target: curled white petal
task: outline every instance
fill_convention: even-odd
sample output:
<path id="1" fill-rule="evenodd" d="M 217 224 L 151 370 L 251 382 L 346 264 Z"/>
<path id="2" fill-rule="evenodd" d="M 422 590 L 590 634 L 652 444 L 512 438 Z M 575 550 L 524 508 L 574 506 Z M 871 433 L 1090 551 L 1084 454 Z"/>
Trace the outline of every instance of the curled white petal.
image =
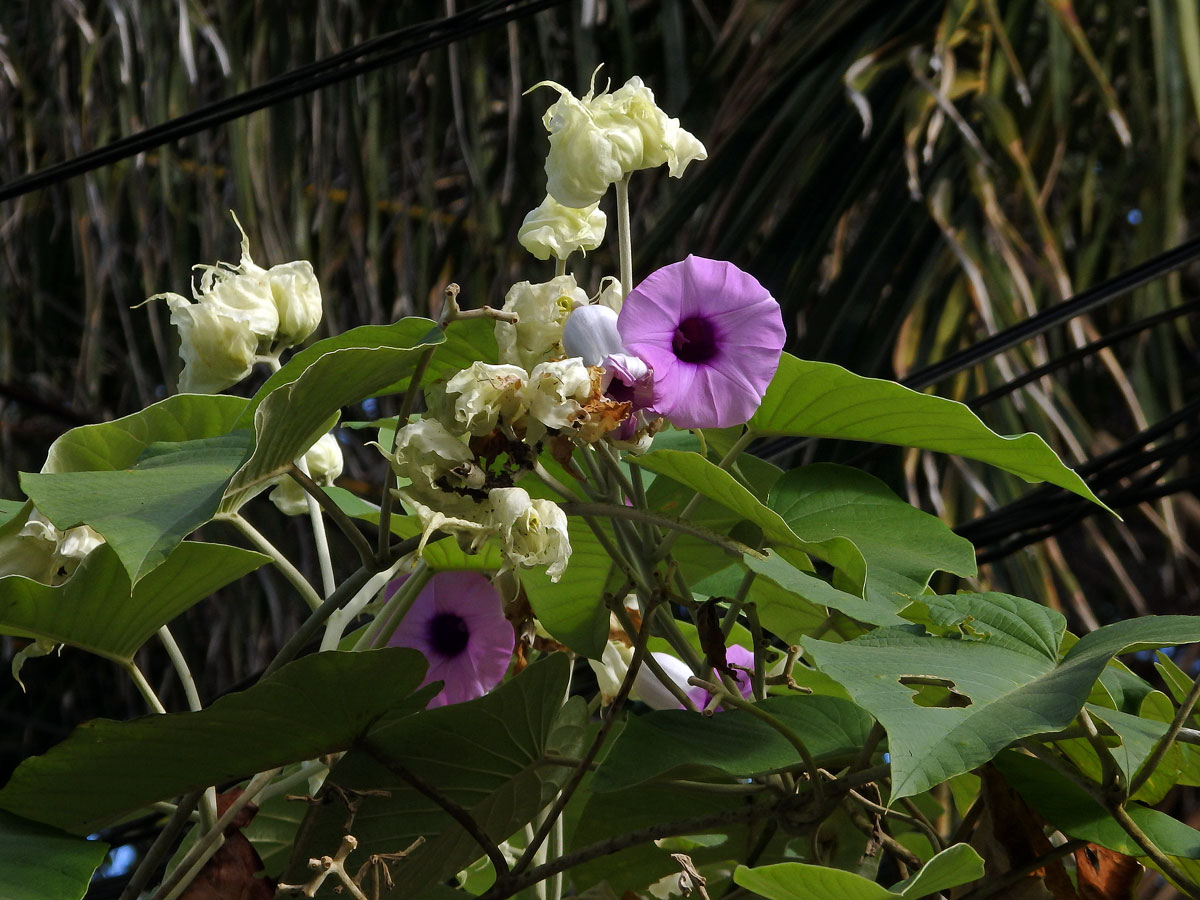
<path id="1" fill-rule="evenodd" d="M 512 365 L 494 365 L 477 361 L 451 378 L 444 388 L 447 396 L 454 396 L 453 413 L 457 426 L 474 435 L 486 435 L 493 431 L 500 421 L 511 422 L 519 417 L 523 409 L 522 390 L 529 376 L 525 369 Z"/>
<path id="2" fill-rule="evenodd" d="M 537 259 L 546 260 L 553 256 L 558 259 L 565 259 L 573 252 L 580 251 L 585 252 L 595 249 L 603 240 L 607 219 L 605 213 L 595 204 L 582 208 L 565 207 L 548 194 L 541 204 L 526 215 L 518 232 L 518 241 Z"/>
<path id="3" fill-rule="evenodd" d="M 563 275 L 543 283 L 520 282 L 514 285 L 506 295 L 503 311 L 517 314 L 517 324 L 497 320 L 495 331 L 501 363 L 518 366 L 529 372 L 539 363 L 565 355 L 561 344 L 563 327 L 572 310 L 587 303 L 587 295 L 577 285 L 573 276 Z"/>

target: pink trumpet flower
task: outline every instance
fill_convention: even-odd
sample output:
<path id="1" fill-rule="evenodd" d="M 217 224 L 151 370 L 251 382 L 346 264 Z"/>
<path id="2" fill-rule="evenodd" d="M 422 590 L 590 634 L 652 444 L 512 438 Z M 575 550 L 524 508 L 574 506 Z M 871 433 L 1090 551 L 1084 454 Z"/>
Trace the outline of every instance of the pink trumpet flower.
<path id="1" fill-rule="evenodd" d="M 487 578 L 475 572 L 454 571 L 435 574 L 424 588 L 389 641 L 389 646 L 409 647 L 420 651 L 430 664 L 422 685 L 441 680 L 444 686 L 430 703 L 430 707 L 462 702 L 484 695 L 498 685 L 508 670 L 515 643 L 513 628 L 504 616 L 500 596 Z M 389 585 L 388 594 L 394 593 L 405 579 L 398 579 Z"/>
<path id="2" fill-rule="evenodd" d="M 689 256 L 683 261 L 663 267 L 645 278 L 626 298 L 616 325 L 627 352 L 642 359 L 652 370 L 654 382 L 653 410 L 679 428 L 720 428 L 745 423 L 757 409 L 778 366 L 786 336 L 779 304 L 755 278 L 728 262 Z"/>

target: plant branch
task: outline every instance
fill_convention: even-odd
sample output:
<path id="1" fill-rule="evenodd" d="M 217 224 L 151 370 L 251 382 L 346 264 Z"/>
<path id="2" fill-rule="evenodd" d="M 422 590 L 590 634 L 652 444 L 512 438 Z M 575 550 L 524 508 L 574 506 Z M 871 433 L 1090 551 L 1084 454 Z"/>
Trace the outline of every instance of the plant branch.
<path id="1" fill-rule="evenodd" d="M 637 674 L 645 657 L 651 629 L 646 615 L 637 636 L 629 667 L 610 708 L 591 744 L 559 794 L 540 827 L 513 868 L 513 875 L 529 868 L 539 847 L 546 839 L 554 821 L 558 818 L 593 763 L 624 706 Z M 527 883 L 532 884 L 553 873 L 549 872 L 541 877 Z M 655 607 L 651 606 L 646 613 L 652 613 Z"/>
<path id="2" fill-rule="evenodd" d="M 1109 809 L 1112 815 L 1126 832 L 1146 853 L 1160 870 L 1175 882 L 1177 886 L 1192 898 L 1200 898 L 1200 887 L 1187 876 L 1141 829 L 1129 815 L 1122 804 L 1115 804 Z"/>
<path id="3" fill-rule="evenodd" d="M 477 900 L 505 900 L 528 887 L 554 875 L 591 860 L 616 853 L 633 846 L 672 836 L 700 833 L 720 826 L 752 821 L 775 814 L 775 804 L 760 804 L 683 820 L 649 826 L 611 837 L 580 848 L 540 866 L 523 871 L 517 868 L 503 879 L 498 879 L 495 885 Z"/>
<path id="4" fill-rule="evenodd" d="M 290 560 L 240 514 L 235 512 L 225 515 L 217 515 L 217 519 L 227 522 L 240 532 L 261 552 L 271 557 L 273 564 L 290 584 L 296 589 L 311 610 L 316 610 L 321 604 L 321 597 L 307 580 L 295 567 Z"/>
<path id="5" fill-rule="evenodd" d="M 192 813 L 203 794 L 203 790 L 196 790 L 181 798 L 174 811 L 140 862 L 121 894 L 119 900 L 135 900 L 142 895 L 144 889 L 159 867 L 167 860 L 176 840 L 188 824 Z"/>
<path id="6" fill-rule="evenodd" d="M 435 803 L 461 826 L 480 847 L 491 862 L 498 877 L 508 873 L 509 869 L 507 861 L 495 842 L 491 840 L 467 810 L 432 784 L 410 770 L 365 737 L 358 745 L 376 761 L 428 799 Z"/>
<path id="7" fill-rule="evenodd" d="M 987 883 L 963 896 L 959 900 L 981 900 L 1001 894 L 1051 863 L 1088 844 L 1084 839 L 1073 839 L 1062 844 L 1022 866 L 995 877 L 988 876 Z"/>
<path id="8" fill-rule="evenodd" d="M 373 562 L 375 554 L 369 542 L 355 523 L 320 486 L 301 468 L 293 464 L 289 474 L 325 512 L 354 547 L 363 565 Z"/>
<path id="9" fill-rule="evenodd" d="M 1178 710 L 1167 731 L 1160 739 L 1149 756 L 1131 780 L 1128 791 L 1129 796 L 1135 795 L 1151 776 L 1180 733 L 1185 723 L 1200 699 L 1200 676 L 1194 679 L 1191 689 Z"/>
<path id="10" fill-rule="evenodd" d="M 574 502 L 561 504 L 567 515 L 604 515 L 616 519 L 624 519 L 648 522 L 663 528 L 692 535 L 713 544 L 738 559 L 748 553 L 758 558 L 765 558 L 762 553 L 740 542 L 723 536 L 702 527 L 689 524 L 681 519 L 656 514 L 644 510 L 607 503 L 587 502 Z M 659 559 L 663 555 L 661 545 L 658 553 Z M 664 539 L 664 543 L 671 539 L 669 535 Z"/>

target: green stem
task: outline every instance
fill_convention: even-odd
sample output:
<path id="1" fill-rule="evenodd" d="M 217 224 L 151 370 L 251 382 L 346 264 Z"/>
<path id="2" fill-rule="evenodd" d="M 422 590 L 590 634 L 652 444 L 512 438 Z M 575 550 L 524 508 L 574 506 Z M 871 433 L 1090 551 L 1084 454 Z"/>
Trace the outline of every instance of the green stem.
<path id="1" fill-rule="evenodd" d="M 311 500 L 315 500 L 354 547 L 358 554 L 362 564 L 374 562 L 374 552 L 369 542 L 355 523 L 320 486 L 310 476 L 307 472 L 297 466 L 293 466 L 290 475 L 306 492 Z"/>
<path id="2" fill-rule="evenodd" d="M 401 404 L 388 453 L 394 453 L 396 435 L 405 425 L 415 407 L 422 380 L 436 349 L 436 344 L 423 351 L 417 363 Z M 392 489 L 395 477 L 390 468 L 385 477 L 380 506 L 379 531 L 377 556 L 384 556 L 390 540 L 390 522 L 393 504 Z M 446 286 L 443 307 L 439 319 L 439 327 L 445 329 L 457 316 L 459 312 L 457 301 L 459 287 L 455 283 Z"/>
<path id="3" fill-rule="evenodd" d="M 632 260 L 630 214 L 630 210 L 628 190 L 631 173 L 627 173 L 616 185 L 618 228 L 618 240 L 620 267 L 620 274 L 623 299 L 632 289 Z"/>
<path id="4" fill-rule="evenodd" d="M 1131 818 L 1122 804 L 1116 804 L 1110 808 L 1110 812 L 1125 831 L 1146 853 L 1160 870 L 1175 882 L 1177 886 L 1192 898 L 1200 898 L 1200 887 L 1194 882 L 1159 848 L 1150 839 Z"/>
<path id="5" fill-rule="evenodd" d="M 424 560 L 420 560 L 400 588 L 376 618 L 377 628 L 369 629 L 370 639 L 369 646 L 374 649 L 380 648 L 386 645 L 425 587 L 434 573 L 429 569 Z"/>
<path id="6" fill-rule="evenodd" d="M 513 866 L 511 874 L 515 876 L 530 867 L 539 848 L 546 839 L 554 822 L 558 818 L 589 770 L 624 706 L 637 674 L 647 654 L 648 641 L 651 630 L 646 620 L 637 635 L 631 662 L 616 696 L 586 752 L 562 789 L 542 824 L 526 848 L 519 861 Z M 496 888 L 509 879 L 498 878 Z M 653 605 L 648 612 L 653 612 Z"/>
<path id="7" fill-rule="evenodd" d="M 326 531 L 321 507 L 316 499 L 306 488 L 306 501 L 322 582 L 324 596 L 328 596 L 335 589 L 335 579 Z M 304 456 L 294 462 L 292 468 L 312 481 Z"/>
<path id="8" fill-rule="evenodd" d="M 321 604 L 321 598 L 309 582 L 281 552 L 263 535 L 256 529 L 238 512 L 224 515 L 219 515 L 215 518 L 228 522 L 244 535 L 257 550 L 271 557 L 273 563 L 278 570 L 302 597 L 311 610 L 317 609 Z"/>
<path id="9" fill-rule="evenodd" d="M 1169 728 L 1159 741 L 1150 755 L 1139 769 L 1130 783 L 1128 795 L 1134 796 L 1151 776 L 1175 740 L 1200 699 L 1200 676 L 1196 677 L 1188 694 L 1176 714 Z"/>
<path id="10" fill-rule="evenodd" d="M 168 820 L 140 862 L 121 894 L 119 900 L 136 900 L 141 897 L 144 889 L 161 864 L 168 858 L 178 838 L 190 821 L 191 814 L 204 792 L 198 790 L 183 796 Z"/>
<path id="11" fill-rule="evenodd" d="M 169 876 L 165 878 L 153 896 L 153 900 L 167 900 L 178 896 L 197 875 L 205 861 L 210 858 L 223 843 L 223 833 L 246 805 L 250 803 L 280 770 L 274 769 L 254 776 L 240 795 L 234 800 L 212 827 L 200 835 Z"/>
<path id="12" fill-rule="evenodd" d="M 559 277 L 566 274 L 566 258 L 556 258 L 555 265 L 555 277 Z"/>
<path id="13" fill-rule="evenodd" d="M 181 682 L 190 711 L 198 711 L 203 708 L 194 679 L 186 660 L 168 627 L 164 625 L 159 628 L 158 635 Z M 206 789 L 200 802 L 200 822 L 203 829 L 211 828 L 216 819 L 216 790 L 211 786 Z"/>
<path id="14" fill-rule="evenodd" d="M 768 645 L 763 634 L 756 604 L 750 603 L 745 606 L 754 648 L 754 670 L 752 678 L 752 689 L 755 699 L 764 699 L 766 694 L 766 671 L 765 651 Z"/>
<path id="15" fill-rule="evenodd" d="M 819 807 L 824 799 L 824 787 L 816 761 L 804 741 L 781 720 L 763 709 L 760 705 L 746 700 L 737 692 L 732 692 L 717 684 L 701 684 L 711 692 L 723 694 L 721 704 L 741 709 L 770 726 L 786 739 L 798 752 L 810 777 L 814 797 Z"/>
<path id="16" fill-rule="evenodd" d="M 203 708 L 194 679 L 186 660 L 168 627 L 164 625 L 158 629 L 158 635 L 181 682 L 190 711 L 198 711 Z"/>
<path id="17" fill-rule="evenodd" d="M 1086 709 L 1080 709 L 1079 720 L 1086 739 L 1098 756 L 1101 767 L 1101 779 L 1105 791 L 1118 790 L 1121 777 L 1119 769 L 1109 750 L 1105 745 L 1090 715 Z"/>
<path id="18" fill-rule="evenodd" d="M 735 442 L 718 464 L 718 468 L 725 470 L 734 462 L 745 448 L 753 439 L 753 434 L 748 428 Z M 704 494 L 700 492 L 695 492 L 678 516 L 680 521 L 686 522 L 695 511 L 704 498 Z M 656 550 L 656 557 L 662 559 L 668 554 L 679 536 L 679 532 L 675 531 L 667 534 Z"/>
<path id="19" fill-rule="evenodd" d="M 388 583 L 395 575 L 395 571 L 402 563 L 398 561 L 390 567 L 372 575 L 344 605 L 330 616 L 325 626 L 325 631 L 320 647 L 321 651 L 333 650 L 337 648 L 347 628 L 371 601 L 374 596 L 385 588 Z"/>
<path id="20" fill-rule="evenodd" d="M 620 505 L 595 502 L 574 502 L 561 504 L 563 509 L 568 515 L 601 515 L 613 518 L 647 522 L 678 533 L 685 533 L 699 538 L 720 548 L 733 557 L 742 558 L 746 553 L 765 558 L 760 552 L 740 542 L 723 536 L 702 527 L 689 524 L 683 520 L 656 514 L 640 509 Z M 661 544 L 657 555 L 661 558 L 662 546 Z M 672 540 L 669 533 L 663 542 Z"/>
<path id="21" fill-rule="evenodd" d="M 123 666 L 152 711 L 159 714 L 165 714 L 166 710 L 141 671 L 133 660 L 128 660 Z"/>

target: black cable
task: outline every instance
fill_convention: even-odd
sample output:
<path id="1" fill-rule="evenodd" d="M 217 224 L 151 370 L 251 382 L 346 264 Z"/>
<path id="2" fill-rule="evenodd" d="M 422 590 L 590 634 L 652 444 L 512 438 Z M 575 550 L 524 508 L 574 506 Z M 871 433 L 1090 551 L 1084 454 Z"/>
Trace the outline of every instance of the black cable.
<path id="1" fill-rule="evenodd" d="M 1056 326 L 1086 313 L 1172 272 L 1200 256 L 1200 238 L 1194 238 L 1125 271 L 1110 279 L 997 334 L 900 380 L 906 387 L 917 389 L 933 384 L 1035 337 Z"/>
<path id="2" fill-rule="evenodd" d="M 973 409 L 977 409 L 1013 392 L 1026 385 L 1062 367 L 1081 360 L 1125 339 L 1164 322 L 1200 310 L 1200 300 L 1194 300 L 1134 322 L 1099 339 L 1061 355 L 1010 380 L 983 394 L 966 401 L 966 405 Z"/>
<path id="3" fill-rule="evenodd" d="M 236 119 L 261 109 L 454 42 L 489 28 L 562 4 L 567 0 L 489 0 L 465 11 L 436 21 L 405 27 L 354 46 L 339 53 L 291 71 L 241 93 L 117 140 L 64 162 L 52 165 L 0 185 L 0 202 L 55 184 Z"/>

